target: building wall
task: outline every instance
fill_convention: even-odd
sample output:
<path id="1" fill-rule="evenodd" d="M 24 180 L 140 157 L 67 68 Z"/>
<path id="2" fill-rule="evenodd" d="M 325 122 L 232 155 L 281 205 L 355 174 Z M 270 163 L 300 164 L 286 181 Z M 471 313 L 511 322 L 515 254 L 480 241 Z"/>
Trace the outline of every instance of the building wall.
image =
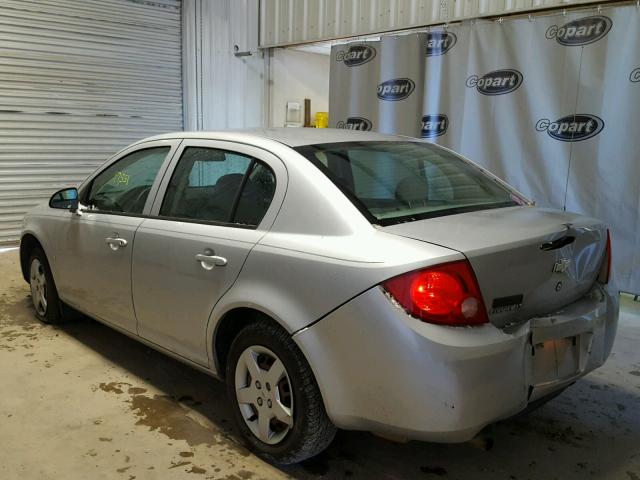
<path id="1" fill-rule="evenodd" d="M 261 126 L 265 121 L 265 59 L 262 51 L 258 51 L 258 2 L 251 0 L 183 0 L 183 50 L 184 120 L 185 130 L 210 130 Z M 236 57 L 233 52 L 236 45 L 238 52 L 251 52 L 250 56 Z"/>
<path id="2" fill-rule="evenodd" d="M 109 157 L 128 144 L 148 136 L 182 129 L 181 5 L 179 0 L 156 0 L 143 2 L 131 0 L 82 0 L 42 0 L 35 2 L 3 0 L 0 12 L 0 187 L 0 244 L 18 241 L 24 213 L 60 188 L 77 185 Z"/>
<path id="3" fill-rule="evenodd" d="M 513 14 L 562 7 L 593 3 L 604 3 L 594 0 L 417 0 L 260 0 L 260 47 L 267 47 L 288 45 L 364 35 L 459 21 L 466 19 Z"/>
<path id="4" fill-rule="evenodd" d="M 315 113 L 319 111 L 328 112 L 329 84 L 329 77 L 330 55 L 311 53 L 289 49 L 276 48 L 272 50 L 272 55 L 270 61 L 270 106 L 269 127 L 281 127 L 285 124 L 286 104 L 289 100 L 304 104 L 304 98 L 309 98 L 311 102 L 311 112 L 312 124 L 314 121 Z"/>

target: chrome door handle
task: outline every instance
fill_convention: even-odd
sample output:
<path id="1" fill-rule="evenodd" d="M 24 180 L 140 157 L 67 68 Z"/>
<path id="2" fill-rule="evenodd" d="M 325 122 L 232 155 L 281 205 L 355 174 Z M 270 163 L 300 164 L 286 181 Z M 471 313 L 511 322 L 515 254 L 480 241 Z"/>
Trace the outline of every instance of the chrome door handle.
<path id="1" fill-rule="evenodd" d="M 122 247 L 124 247 L 129 243 L 124 238 L 114 237 L 106 237 L 106 242 L 113 251 L 115 251 Z"/>
<path id="2" fill-rule="evenodd" d="M 195 257 L 196 261 L 198 261 L 205 270 L 210 270 L 217 266 L 223 266 L 227 265 L 227 259 L 221 256 L 201 254 L 196 254 Z"/>

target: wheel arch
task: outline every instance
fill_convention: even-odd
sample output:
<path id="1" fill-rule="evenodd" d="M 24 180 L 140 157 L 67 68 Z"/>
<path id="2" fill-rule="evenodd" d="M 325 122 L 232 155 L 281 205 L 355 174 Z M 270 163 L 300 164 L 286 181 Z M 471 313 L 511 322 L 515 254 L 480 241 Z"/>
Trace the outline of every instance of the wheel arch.
<path id="1" fill-rule="evenodd" d="M 216 323 L 211 344 L 213 361 L 217 376 L 223 379 L 225 378 L 227 357 L 233 340 L 242 329 L 251 324 L 260 321 L 268 321 L 278 326 L 289 333 L 285 327 L 272 316 L 258 309 L 247 306 L 238 306 L 231 309 L 224 313 Z"/>
<path id="2" fill-rule="evenodd" d="M 29 267 L 28 263 L 32 253 L 35 248 L 40 248 L 44 253 L 46 258 L 46 252 L 40 240 L 32 233 L 26 233 L 21 237 L 20 248 L 20 264 L 23 277 L 26 282 L 29 283 Z"/>

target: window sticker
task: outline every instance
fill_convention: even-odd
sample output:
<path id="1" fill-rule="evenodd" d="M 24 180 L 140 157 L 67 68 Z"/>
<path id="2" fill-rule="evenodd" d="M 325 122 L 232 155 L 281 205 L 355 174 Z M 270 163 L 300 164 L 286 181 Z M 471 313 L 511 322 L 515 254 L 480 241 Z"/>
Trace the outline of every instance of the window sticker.
<path id="1" fill-rule="evenodd" d="M 127 174 L 123 172 L 117 172 L 114 176 L 111 182 L 115 185 L 127 185 L 129 184 L 130 176 Z"/>

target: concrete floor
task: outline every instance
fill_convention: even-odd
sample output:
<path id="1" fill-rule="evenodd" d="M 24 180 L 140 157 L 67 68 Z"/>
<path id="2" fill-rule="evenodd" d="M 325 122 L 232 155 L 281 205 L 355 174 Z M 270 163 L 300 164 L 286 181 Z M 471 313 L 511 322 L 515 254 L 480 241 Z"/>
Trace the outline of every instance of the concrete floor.
<path id="1" fill-rule="evenodd" d="M 624 311 L 614 352 L 607 364 L 534 413 L 495 425 L 495 447 L 487 452 L 465 445 L 444 445 L 421 443 L 395 444 L 361 432 L 340 432 L 330 449 L 320 457 L 297 466 L 279 469 L 266 464 L 239 446 L 235 440 L 222 384 L 93 321 L 80 321 L 59 327 L 42 325 L 35 318 L 30 307 L 28 287 L 20 277 L 16 251 L 0 254 L 0 479 L 66 479 L 205 479 L 246 480 L 296 478 L 427 479 L 431 478 L 474 479 L 609 479 L 640 480 L 640 308 L 629 300 L 624 301 Z"/>

